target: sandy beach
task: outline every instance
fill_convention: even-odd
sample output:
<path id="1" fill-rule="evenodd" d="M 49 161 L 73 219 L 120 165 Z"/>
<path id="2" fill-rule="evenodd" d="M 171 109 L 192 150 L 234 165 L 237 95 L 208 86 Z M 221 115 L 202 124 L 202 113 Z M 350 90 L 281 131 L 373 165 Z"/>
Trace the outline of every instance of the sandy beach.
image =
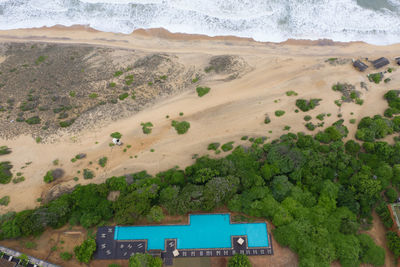
<path id="1" fill-rule="evenodd" d="M 331 114 L 323 119 L 327 127 L 337 120 L 340 113 L 350 131 L 349 137 L 353 138 L 357 125 L 349 123 L 350 118 L 358 121 L 363 117 L 382 113 L 387 105 L 382 95 L 388 90 L 400 87 L 400 69 L 384 75 L 392 81 L 378 85 L 368 81 L 367 74 L 377 72 L 371 67 L 362 73 L 353 68 L 350 60 L 362 58 L 374 59 L 384 56 L 391 60 L 390 66 L 396 68 L 393 58 L 400 55 L 400 45 L 376 46 L 360 43 L 335 43 L 326 40 L 316 41 L 288 41 L 284 43 L 262 43 L 234 37 L 209 37 L 198 35 L 173 34 L 161 29 L 139 30 L 129 35 L 101 32 L 80 26 L 66 27 L 57 26 L 50 28 L 27 29 L 0 31 L 0 43 L 46 43 L 87 47 L 102 47 L 111 48 L 125 56 L 131 53 L 153 54 L 162 53 L 172 56 L 184 67 L 202 75 L 200 81 L 195 84 L 189 83 L 182 89 L 148 103 L 140 110 L 118 119 L 103 115 L 106 119 L 96 126 L 90 124 L 79 131 L 71 132 L 63 129 L 38 144 L 31 134 L 16 135 L 7 139 L 0 139 L 0 145 L 11 147 L 12 153 L 1 157 L 1 161 L 10 161 L 13 165 L 12 173 L 23 172 L 26 181 L 16 184 L 11 183 L 0 186 L 0 196 L 10 195 L 10 203 L 7 207 L 1 206 L 0 213 L 33 208 L 39 205 L 38 198 L 46 199 L 50 191 L 53 195 L 79 184 L 104 182 L 106 178 L 146 170 L 151 174 L 177 166 L 184 168 L 194 162 L 195 155 L 223 156 L 207 150 L 208 143 L 217 142 L 223 143 L 233 141 L 235 145 L 248 145 L 248 141 L 242 141 L 241 136 L 257 137 L 264 136 L 271 140 L 287 132 L 283 127 L 290 126 L 290 132 L 317 133 L 322 127 L 311 132 L 307 130 L 303 118 L 307 114 L 301 111 L 296 114 L 296 98 L 315 98 L 322 99 L 315 109 L 306 113 L 314 118 L 320 113 Z M 228 55 L 240 58 L 245 64 L 235 72 L 213 73 L 203 73 L 212 57 Z M 338 82 L 353 84 L 360 93 L 364 104 L 344 103 L 340 108 L 333 101 L 340 98 L 341 94 L 332 90 L 332 85 Z M 43 178 L 47 171 L 55 168 L 53 160 L 58 160 L 58 167 L 65 171 L 64 177 L 49 185 L 44 183 Z M 192 125 L 186 134 L 179 136 L 171 125 L 171 120 L 186 120 Z M 124 153 L 125 146 L 109 147 L 111 132 L 121 132 L 123 144 L 132 146 Z M 84 180 L 77 170 L 92 169 L 95 173 L 95 179 Z M 154 125 L 151 135 L 143 134 L 140 123 L 150 121 Z M 195 88 L 200 85 L 210 87 L 210 93 L 198 98 Z M 104 156 L 109 158 L 106 168 L 98 168 L 98 160 Z M 86 158 L 71 163 L 71 158 L 80 153 L 87 154 Z M 275 110 L 284 110 L 285 114 L 281 118 L 274 115 Z M 286 91 L 294 90 L 299 96 L 287 96 Z M 80 118 L 81 122 L 92 119 L 84 114 Z M 331 63 L 328 58 L 339 58 L 339 63 Z M 263 123 L 267 114 L 272 123 Z M 0 63 L 6 59 L 5 55 L 0 54 Z M 360 83 L 366 84 L 367 89 L 361 88 Z M 79 177 L 79 182 L 74 181 L 73 177 Z M 392 135 L 387 141 L 394 140 Z"/>

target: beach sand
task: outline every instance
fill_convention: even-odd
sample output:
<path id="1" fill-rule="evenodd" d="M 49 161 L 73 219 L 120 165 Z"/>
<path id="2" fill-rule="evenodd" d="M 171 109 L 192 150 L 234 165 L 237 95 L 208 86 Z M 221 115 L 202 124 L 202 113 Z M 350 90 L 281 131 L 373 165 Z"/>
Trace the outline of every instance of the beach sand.
<path id="1" fill-rule="evenodd" d="M 7 207 L 0 207 L 0 213 L 13 210 L 18 211 L 38 206 L 37 198 L 44 198 L 50 190 L 63 190 L 76 184 L 99 183 L 110 177 L 146 170 L 152 174 L 177 166 L 184 168 L 194 162 L 193 154 L 217 156 L 207 150 L 208 143 L 235 141 L 235 145 L 250 143 L 239 139 L 243 136 L 256 137 L 265 136 L 272 140 L 287 132 L 282 129 L 288 124 L 293 132 L 301 131 L 315 134 L 320 128 L 310 132 L 305 127 L 304 115 L 311 115 L 316 124 L 315 116 L 321 113 L 330 113 L 331 117 L 325 117 L 325 127 L 337 121 L 339 112 L 350 132 L 349 137 L 353 138 L 357 126 L 348 122 L 353 118 L 358 121 L 363 117 L 383 113 L 387 105 L 382 95 L 388 90 L 400 88 L 400 69 L 384 75 L 391 78 L 390 82 L 377 85 L 368 81 L 367 74 L 377 72 L 371 67 L 363 74 L 352 67 L 351 59 L 362 58 L 375 59 L 382 56 L 391 59 L 391 66 L 396 68 L 392 59 L 400 54 L 400 45 L 376 46 L 360 43 L 334 43 L 326 40 L 316 41 L 289 41 L 280 44 L 255 42 L 251 40 L 232 37 L 207 37 L 198 35 L 172 34 L 162 29 L 140 30 L 128 35 L 100 32 L 84 27 L 59 27 L 0 31 L 0 42 L 44 42 L 84 46 L 103 46 L 126 51 L 140 51 L 148 53 L 166 53 L 177 57 L 187 66 L 203 70 L 212 56 L 232 55 L 241 57 L 249 66 L 238 78 L 230 80 L 223 75 L 205 74 L 199 85 L 211 87 L 210 93 L 200 98 L 196 93 L 194 84 L 183 92 L 159 100 L 141 111 L 126 118 L 105 123 L 101 127 L 83 130 L 72 135 L 67 132 L 60 133 L 56 142 L 37 144 L 32 136 L 25 135 L 6 140 L 0 138 L 0 145 L 7 145 L 13 152 L 0 158 L 14 164 L 13 173 L 22 169 L 26 180 L 17 184 L 0 185 L 0 196 L 9 195 L 11 200 Z M 337 82 L 345 82 L 355 85 L 365 104 L 344 103 L 340 109 L 333 101 L 342 96 L 330 88 Z M 48 185 L 43 182 L 43 177 L 47 171 L 54 168 L 52 161 L 59 159 L 59 166 L 65 170 L 65 176 L 54 184 Z M 320 105 L 310 112 L 295 112 L 295 102 L 297 98 L 321 98 Z M 110 147 L 110 134 L 117 131 L 123 134 L 122 142 L 133 147 L 123 153 L 123 147 Z M 189 132 L 179 136 L 171 126 L 171 120 L 187 120 L 191 125 Z M 85 168 L 93 169 L 97 176 L 91 180 L 85 180 L 76 172 Z M 144 135 L 139 123 L 151 121 L 155 127 L 150 135 Z M 98 159 L 104 156 L 109 158 L 105 168 L 96 169 Z M 77 153 L 86 153 L 87 157 L 74 163 L 70 161 Z M 327 58 L 339 58 L 345 63 L 336 65 L 328 63 Z M 279 118 L 274 115 L 275 110 L 285 110 L 285 115 Z M 299 96 L 286 96 L 285 91 L 294 90 Z M 271 119 L 271 123 L 263 124 L 266 113 Z M 360 87 L 360 82 L 364 82 L 369 90 Z M 73 180 L 74 176 L 79 176 L 78 183 Z M 26 162 L 33 162 L 25 168 Z"/>

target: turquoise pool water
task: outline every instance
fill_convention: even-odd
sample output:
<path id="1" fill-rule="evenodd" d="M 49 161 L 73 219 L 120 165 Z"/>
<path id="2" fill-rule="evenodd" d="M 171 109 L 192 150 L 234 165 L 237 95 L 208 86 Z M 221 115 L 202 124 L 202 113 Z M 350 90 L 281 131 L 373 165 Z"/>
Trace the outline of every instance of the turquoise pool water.
<path id="1" fill-rule="evenodd" d="M 268 247 L 269 245 L 266 223 L 230 223 L 230 214 L 211 214 L 209 215 L 190 215 L 190 225 L 177 225 L 143 226 L 116 226 L 114 236 L 115 240 L 148 240 L 148 249 L 160 249 L 164 250 L 165 239 L 177 239 L 177 249 L 232 248 L 231 240 L 231 236 L 243 235 L 247 235 L 248 243 L 248 247 Z"/>

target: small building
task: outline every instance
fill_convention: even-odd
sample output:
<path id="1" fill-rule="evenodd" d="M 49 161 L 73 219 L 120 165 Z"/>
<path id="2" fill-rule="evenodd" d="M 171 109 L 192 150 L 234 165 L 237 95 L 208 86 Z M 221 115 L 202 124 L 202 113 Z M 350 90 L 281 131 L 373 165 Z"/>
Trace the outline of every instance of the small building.
<path id="1" fill-rule="evenodd" d="M 357 60 L 353 62 L 353 66 L 358 69 L 358 70 L 362 72 L 366 70 L 368 67 L 367 65 L 359 60 Z"/>
<path id="2" fill-rule="evenodd" d="M 398 58 L 395 58 L 396 63 L 399 65 L 400 65 L 400 57 L 396 57 Z"/>
<path id="3" fill-rule="evenodd" d="M 387 58 L 383 57 L 380 58 L 376 60 L 372 61 L 372 63 L 376 69 L 377 69 L 389 64 L 389 60 Z"/>
<path id="4" fill-rule="evenodd" d="M 119 146 L 122 145 L 122 141 L 121 143 L 120 139 L 114 138 L 113 137 L 112 141 L 114 144 Z"/>

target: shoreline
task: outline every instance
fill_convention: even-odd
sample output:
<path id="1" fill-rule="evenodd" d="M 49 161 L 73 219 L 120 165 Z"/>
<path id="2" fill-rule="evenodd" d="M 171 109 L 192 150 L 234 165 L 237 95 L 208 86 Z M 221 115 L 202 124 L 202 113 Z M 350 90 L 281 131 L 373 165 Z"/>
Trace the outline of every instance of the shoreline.
<path id="1" fill-rule="evenodd" d="M 4 34 L 24 32 L 34 31 L 32 32 L 41 31 L 47 32 L 55 30 L 60 31 L 86 31 L 92 33 L 102 33 L 110 35 L 130 37 L 128 36 L 133 36 L 153 38 L 158 38 L 179 41 L 192 41 L 196 40 L 217 41 L 224 41 L 245 42 L 268 45 L 289 45 L 312 46 L 345 46 L 355 44 L 362 44 L 371 46 L 384 47 L 396 45 L 400 44 L 400 43 L 385 45 L 376 45 L 367 43 L 363 41 L 351 41 L 349 42 L 335 41 L 331 39 L 323 38 L 313 40 L 311 39 L 298 39 L 290 38 L 285 41 L 279 42 L 269 42 L 257 41 L 250 37 L 242 37 L 231 35 L 220 35 L 212 36 L 204 34 L 196 34 L 177 32 L 171 32 L 164 28 L 146 28 L 148 29 L 140 28 L 135 30 L 128 34 L 123 33 L 100 31 L 93 28 L 87 25 L 76 25 L 66 26 L 58 24 L 50 27 L 46 26 L 29 28 L 22 28 L 6 30 L 0 30 L 0 39 Z M 61 36 L 60 40 L 68 40 L 68 38 L 62 38 Z M 18 39 L 18 35 L 14 36 Z"/>

